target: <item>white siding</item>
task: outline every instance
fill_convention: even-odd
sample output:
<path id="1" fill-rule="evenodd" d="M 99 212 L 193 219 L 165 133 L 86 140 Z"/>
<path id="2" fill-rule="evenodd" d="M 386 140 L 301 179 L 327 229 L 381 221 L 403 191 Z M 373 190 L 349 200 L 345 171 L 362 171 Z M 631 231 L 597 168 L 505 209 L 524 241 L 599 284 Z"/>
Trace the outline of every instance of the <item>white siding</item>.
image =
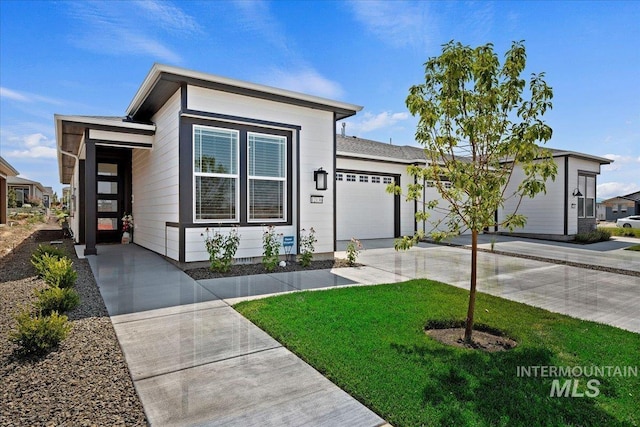
<path id="1" fill-rule="evenodd" d="M 157 128 L 152 150 L 134 149 L 132 159 L 132 180 L 134 231 L 134 240 L 136 244 L 178 260 L 178 245 L 177 230 L 165 226 L 166 222 L 178 222 L 178 193 L 179 189 L 178 176 L 179 169 L 178 158 L 180 91 L 179 89 L 152 118 Z"/>
<path id="2" fill-rule="evenodd" d="M 515 229 L 514 232 L 519 233 L 546 234 L 564 235 L 564 158 L 554 158 L 558 168 L 555 182 L 550 180 L 546 181 L 546 193 L 540 193 L 533 198 L 523 198 L 517 213 L 528 217 L 524 228 Z M 524 172 L 520 166 L 516 166 L 511 180 L 505 193 L 506 198 L 515 191 L 524 178 Z M 503 221 L 508 214 L 512 214 L 516 210 L 518 199 L 514 197 L 507 200 L 503 209 L 499 209 L 499 221 Z M 508 232 L 507 228 L 503 227 L 498 230 Z"/>
<path id="3" fill-rule="evenodd" d="M 321 167 L 331 176 L 335 173 L 333 166 L 334 153 L 333 146 L 335 126 L 332 112 L 307 108 L 197 87 L 188 86 L 188 108 L 192 110 L 217 113 L 251 119 L 266 121 L 300 127 L 300 163 L 299 167 L 300 181 L 296 183 L 296 131 L 292 132 L 294 137 L 292 158 L 294 167 L 292 181 L 294 198 L 293 202 L 293 227 L 279 227 L 277 231 L 296 236 L 295 230 L 314 228 L 318 240 L 315 247 L 317 253 L 333 252 L 335 238 L 333 232 L 334 207 L 333 202 L 334 181 L 330 180 L 327 191 L 316 191 L 312 173 Z M 255 257 L 263 255 L 261 242 L 262 227 L 242 227 L 239 231 L 242 236 L 238 257 Z M 209 257 L 205 253 L 200 229 L 187 230 L 186 247 L 187 261 L 205 260 Z M 324 196 L 323 204 L 310 204 L 311 194 Z M 300 201 L 300 224 L 295 224 L 297 216 L 295 196 L 299 193 Z"/>

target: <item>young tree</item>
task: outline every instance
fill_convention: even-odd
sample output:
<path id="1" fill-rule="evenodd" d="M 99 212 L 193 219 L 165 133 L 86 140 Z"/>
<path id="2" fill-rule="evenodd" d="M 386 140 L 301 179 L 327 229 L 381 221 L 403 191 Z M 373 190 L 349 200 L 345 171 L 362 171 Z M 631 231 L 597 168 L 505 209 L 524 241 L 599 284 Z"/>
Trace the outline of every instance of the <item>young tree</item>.
<path id="1" fill-rule="evenodd" d="M 486 228 L 498 225 L 511 229 L 525 226 L 526 218 L 516 212 L 523 197 L 532 197 L 545 190 L 546 179 L 555 179 L 557 167 L 549 151 L 538 146 L 552 138 L 552 129 L 540 119 L 551 106 L 552 90 L 544 80 L 544 73 L 532 74 L 527 89 L 525 80 L 519 77 L 525 68 L 526 56 L 524 42 L 514 42 L 506 54 L 502 66 L 491 44 L 472 48 L 452 41 L 444 45 L 441 56 L 428 59 L 425 65 L 425 82 L 411 87 L 406 103 L 410 112 L 419 118 L 415 139 L 425 147 L 426 167 L 412 166 L 408 170 L 418 184 L 409 185 L 407 199 L 420 200 L 424 182 L 429 181 L 437 190 L 446 206 L 439 205 L 437 200 L 425 201 L 424 209 L 416 214 L 417 221 L 427 221 L 430 209 L 447 209 L 447 215 L 436 222 L 436 226 L 446 225 L 446 232 L 433 231 L 432 236 L 438 240 L 448 235 L 470 230 L 472 239 L 470 292 L 464 340 L 471 343 L 474 317 L 477 275 L 477 235 Z M 511 197 L 516 199 L 516 209 L 497 224 L 495 214 Z M 524 177 L 515 190 L 508 185 L 518 165 L 524 172 Z M 416 243 L 422 234 L 396 241 L 396 249 L 405 249 Z"/>

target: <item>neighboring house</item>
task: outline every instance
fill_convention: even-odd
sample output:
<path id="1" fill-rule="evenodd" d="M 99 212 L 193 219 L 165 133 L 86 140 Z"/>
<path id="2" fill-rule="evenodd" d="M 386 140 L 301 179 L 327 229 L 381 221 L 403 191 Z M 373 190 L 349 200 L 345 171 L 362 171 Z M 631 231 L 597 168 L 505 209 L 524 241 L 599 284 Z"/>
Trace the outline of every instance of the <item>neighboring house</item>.
<path id="1" fill-rule="evenodd" d="M 387 183 L 394 182 L 406 191 L 407 186 L 415 181 L 407 172 L 407 165 L 425 166 L 427 160 L 421 147 L 399 146 L 358 138 L 338 135 L 336 188 L 337 194 L 337 239 L 344 240 L 351 238 L 387 238 L 413 234 L 414 230 L 432 231 L 431 223 L 416 223 L 415 212 L 427 201 L 440 199 L 437 191 L 431 182 L 424 182 L 422 200 L 408 202 L 401 196 L 395 196 L 386 192 Z M 551 149 L 559 170 L 555 181 L 548 180 L 546 194 L 539 194 L 533 199 L 523 199 L 518 212 L 528 217 L 526 227 L 516 230 L 513 234 L 562 240 L 570 240 L 575 234 L 593 229 L 596 225 L 595 206 L 596 177 L 600 172 L 600 166 L 612 162 L 607 159 L 576 152 Z M 509 200 L 497 214 L 499 221 L 515 209 L 515 200 Z M 519 184 L 523 175 L 522 168 L 516 167 L 510 186 L 515 189 Z M 436 221 L 445 215 L 433 211 L 429 221 Z M 508 234 L 507 229 L 492 230 Z M 439 229 L 445 229 L 444 223 Z"/>
<path id="2" fill-rule="evenodd" d="M 8 188 L 14 190 L 16 194 L 16 199 L 17 207 L 21 207 L 24 204 L 35 202 L 42 202 L 45 193 L 45 189 L 41 183 L 39 182 L 15 176 L 7 178 Z"/>
<path id="3" fill-rule="evenodd" d="M 44 187 L 43 197 L 42 202 L 44 206 L 48 209 L 51 207 L 52 199 L 53 201 L 53 196 L 54 192 L 52 187 Z"/>
<path id="4" fill-rule="evenodd" d="M 0 224 L 6 224 L 8 216 L 8 178 L 17 176 L 19 172 L 8 163 L 4 158 L 0 157 Z"/>
<path id="5" fill-rule="evenodd" d="M 604 219 L 607 221 L 616 221 L 617 219 L 640 214 L 640 192 L 635 192 L 623 196 L 619 196 L 604 200 L 601 203 L 605 211 L 605 215 Z"/>
<path id="6" fill-rule="evenodd" d="M 322 179 L 335 174 L 336 142 L 336 121 L 356 114 L 363 107 L 290 91 L 163 65 L 155 64 L 147 75 L 126 111 L 126 117 L 55 116 L 60 181 L 70 186 L 70 224 L 77 241 L 85 244 L 85 254 L 96 254 L 96 243 L 120 240 L 123 215 L 132 212 L 134 219 L 133 239 L 136 244 L 181 262 L 208 260 L 202 234 L 208 229 L 226 230 L 238 226 L 241 238 L 237 258 L 253 258 L 263 255 L 262 236 L 265 225 L 274 225 L 278 234 L 295 236 L 296 246 L 302 229 L 315 228 L 317 240 L 315 247 L 317 255 L 332 254 L 335 248 L 335 192 L 332 178 L 325 190 L 317 188 Z"/>

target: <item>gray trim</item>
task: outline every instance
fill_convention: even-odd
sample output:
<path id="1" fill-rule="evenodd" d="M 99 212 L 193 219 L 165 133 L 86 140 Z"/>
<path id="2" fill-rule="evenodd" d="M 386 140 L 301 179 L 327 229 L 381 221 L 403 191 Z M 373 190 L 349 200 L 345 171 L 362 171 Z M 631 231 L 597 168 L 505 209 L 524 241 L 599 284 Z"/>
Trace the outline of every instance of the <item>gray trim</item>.
<path id="1" fill-rule="evenodd" d="M 407 166 L 416 164 L 416 161 L 403 161 L 395 159 L 388 160 L 382 159 L 376 159 L 355 154 L 353 155 L 344 154 L 336 154 L 336 157 L 340 158 L 361 160 L 363 161 L 380 163 L 400 165 Z"/>
<path id="2" fill-rule="evenodd" d="M 85 172 L 84 176 L 85 184 L 85 245 L 84 255 L 97 255 L 96 244 L 97 222 L 97 189 L 96 178 L 97 174 L 96 155 L 96 147 L 93 141 L 88 139 L 89 133 L 86 129 L 85 134 L 86 143 L 85 141 Z"/>
<path id="3" fill-rule="evenodd" d="M 297 125 L 283 123 L 237 116 L 202 111 L 186 109 L 186 105 L 181 112 L 181 115 L 186 116 L 196 116 L 192 118 L 214 119 L 232 123 L 244 123 L 254 125 L 273 127 L 279 127 L 283 128 L 301 130 L 301 126 Z"/>
<path id="4" fill-rule="evenodd" d="M 333 220 L 334 252 L 337 251 L 337 182 L 336 178 L 337 170 L 337 146 L 336 123 L 336 115 L 334 112 L 333 117 L 333 171 L 334 169 L 333 177 L 333 181 L 334 185 L 333 190 Z"/>
<path id="5" fill-rule="evenodd" d="M 97 145 L 113 147 L 111 146 L 117 146 L 113 148 L 146 148 L 150 149 L 154 147 L 152 143 L 128 142 L 124 141 L 118 141 L 95 139 L 91 140 Z"/>
<path id="6" fill-rule="evenodd" d="M 179 255 L 178 257 L 180 262 L 185 262 L 186 257 L 185 224 L 192 223 L 193 213 L 193 209 L 192 205 L 193 197 L 193 178 L 192 155 L 192 129 L 191 124 L 185 122 L 179 113 L 179 151 L 178 155 L 179 159 L 179 236 Z"/>
<path id="7" fill-rule="evenodd" d="M 156 130 L 141 129 L 122 127 L 115 125 L 104 125 L 87 122 L 62 120 L 62 125 L 69 124 L 70 126 L 81 127 L 85 127 L 85 129 L 98 130 L 109 131 L 121 133 L 125 133 L 141 135 L 151 136 L 155 135 Z M 151 123 L 140 123 L 138 124 L 144 125 L 148 125 Z M 123 119 L 123 123 L 131 122 L 138 123 L 133 121 L 124 121 Z M 85 137 L 89 137 L 86 134 Z"/>
<path id="8" fill-rule="evenodd" d="M 77 200 L 76 199 L 77 207 L 77 211 L 79 214 L 79 231 L 78 229 L 79 236 L 76 236 L 77 242 L 83 244 L 85 241 L 85 196 L 84 198 L 85 190 L 85 182 L 84 178 L 85 174 L 85 160 L 79 159 L 79 180 Z"/>
<path id="9" fill-rule="evenodd" d="M 568 208 L 569 200 L 569 191 L 568 187 L 569 179 L 569 157 L 565 155 L 564 168 L 565 168 L 564 175 L 564 235 L 567 236 L 568 234 L 568 224 L 569 206 Z"/>
<path id="10" fill-rule="evenodd" d="M 394 178 L 395 185 L 401 186 L 401 174 L 386 173 L 382 172 L 361 170 L 343 169 L 336 169 L 336 173 L 353 174 L 363 175 L 384 176 L 389 176 Z M 401 237 L 401 199 L 400 195 L 394 195 L 394 237 L 396 238 Z M 337 191 L 337 185 L 336 187 L 336 193 Z"/>
<path id="11" fill-rule="evenodd" d="M 295 130 L 296 146 L 295 144 L 296 154 L 296 179 L 295 183 L 296 187 L 296 243 L 296 253 L 300 254 L 300 247 L 299 243 L 300 239 L 300 229 L 301 219 L 300 208 L 301 206 L 300 197 L 300 135 L 301 129 L 299 128 Z"/>

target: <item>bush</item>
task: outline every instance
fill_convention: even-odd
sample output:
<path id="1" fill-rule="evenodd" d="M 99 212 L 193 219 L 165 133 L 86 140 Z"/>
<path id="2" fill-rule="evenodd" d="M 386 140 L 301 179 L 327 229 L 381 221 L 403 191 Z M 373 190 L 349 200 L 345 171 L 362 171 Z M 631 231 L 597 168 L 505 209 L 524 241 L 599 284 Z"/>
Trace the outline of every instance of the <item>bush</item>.
<path id="1" fill-rule="evenodd" d="M 210 268 L 212 271 L 227 272 L 231 266 L 239 245 L 240 239 L 237 229 L 234 226 L 226 236 L 215 230 L 210 234 L 208 227 L 206 230 L 205 245 L 209 254 Z"/>
<path id="2" fill-rule="evenodd" d="M 49 316 L 42 316 L 40 315 L 32 316 L 28 309 L 23 309 L 15 318 L 17 322 L 17 329 L 11 332 L 9 337 L 12 342 L 20 346 L 20 353 L 27 354 L 41 355 L 48 352 L 57 346 L 69 333 L 71 327 L 66 316 L 54 312 Z"/>
<path id="3" fill-rule="evenodd" d="M 581 243 L 593 243 L 610 240 L 611 234 L 608 230 L 602 229 L 598 229 L 587 233 L 580 233 L 575 236 L 575 241 Z"/>
<path id="4" fill-rule="evenodd" d="M 79 294 L 74 289 L 68 288 L 51 287 L 41 290 L 35 292 L 38 299 L 35 304 L 35 307 L 42 316 L 51 315 L 53 312 L 64 313 L 73 309 L 78 306 L 80 299 Z"/>
<path id="5" fill-rule="evenodd" d="M 312 226 L 308 233 L 302 234 L 300 238 L 300 246 L 301 254 L 299 260 L 300 264 L 304 267 L 308 267 L 311 263 L 313 255 L 315 248 L 314 246 L 317 240 L 315 236 L 315 231 Z M 301 232 L 305 232 L 304 228 Z"/>
<path id="6" fill-rule="evenodd" d="M 70 288 L 74 286 L 77 279 L 77 274 L 73 267 L 72 261 L 68 258 L 54 259 L 56 258 L 44 256 L 43 260 L 46 268 L 42 276 L 43 280 L 49 285 L 53 287 L 66 288 Z"/>
<path id="7" fill-rule="evenodd" d="M 44 271 L 48 268 L 47 266 L 51 259 L 55 259 L 57 260 L 63 258 L 67 256 L 66 252 L 62 249 L 49 245 L 39 245 L 37 249 L 33 252 L 31 258 L 31 262 L 37 270 L 39 277 L 43 277 Z"/>
<path id="8" fill-rule="evenodd" d="M 267 271 L 273 271 L 279 262 L 279 253 L 281 244 L 280 241 L 281 234 L 276 234 L 274 226 L 269 226 L 263 233 L 263 254 L 262 263 Z"/>
<path id="9" fill-rule="evenodd" d="M 640 229 L 617 227 L 598 227 L 598 230 L 606 230 L 610 232 L 612 236 L 617 236 L 636 237 L 640 238 Z"/>
<path id="10" fill-rule="evenodd" d="M 356 263 L 360 250 L 362 250 L 362 244 L 358 239 L 352 238 L 346 247 L 347 257 L 347 262 L 349 266 L 353 266 Z"/>

